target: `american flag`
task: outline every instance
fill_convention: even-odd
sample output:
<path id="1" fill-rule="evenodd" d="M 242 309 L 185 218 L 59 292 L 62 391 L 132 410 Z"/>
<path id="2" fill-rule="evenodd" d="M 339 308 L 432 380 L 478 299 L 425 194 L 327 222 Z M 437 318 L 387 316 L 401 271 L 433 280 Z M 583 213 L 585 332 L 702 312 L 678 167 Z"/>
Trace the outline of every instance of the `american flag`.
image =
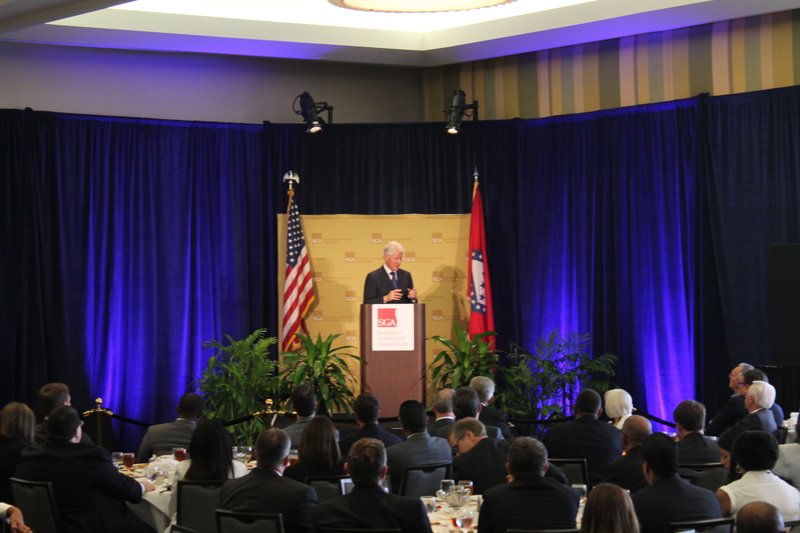
<path id="1" fill-rule="evenodd" d="M 315 298 L 308 252 L 303 233 L 299 209 L 290 192 L 288 209 L 287 228 L 287 248 L 283 302 L 282 351 L 291 351 L 299 345 L 296 335 L 301 328 L 305 330 L 303 321 L 309 309 Z"/>
<path id="2" fill-rule="evenodd" d="M 491 287 L 486 251 L 486 242 L 483 211 L 481 195 L 476 178 L 473 194 L 473 203 L 470 224 L 469 250 L 470 254 L 468 267 L 469 295 L 471 304 L 469 326 L 469 337 L 489 331 L 494 331 L 494 324 Z"/>

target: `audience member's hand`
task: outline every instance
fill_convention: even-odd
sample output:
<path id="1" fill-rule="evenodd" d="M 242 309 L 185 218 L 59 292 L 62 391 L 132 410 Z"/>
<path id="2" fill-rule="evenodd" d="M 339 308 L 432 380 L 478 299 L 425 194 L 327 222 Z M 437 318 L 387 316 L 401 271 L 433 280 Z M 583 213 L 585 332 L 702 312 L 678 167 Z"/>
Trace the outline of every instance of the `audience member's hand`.
<path id="1" fill-rule="evenodd" d="M 156 487 L 153 483 L 148 480 L 144 479 L 143 480 L 139 480 L 140 484 L 144 487 L 146 493 L 147 492 L 154 491 Z"/>
<path id="2" fill-rule="evenodd" d="M 7 516 L 11 533 L 32 533 L 32 531 L 29 527 L 24 524 L 23 516 L 21 510 L 15 507 L 12 507 L 7 510 Z"/>

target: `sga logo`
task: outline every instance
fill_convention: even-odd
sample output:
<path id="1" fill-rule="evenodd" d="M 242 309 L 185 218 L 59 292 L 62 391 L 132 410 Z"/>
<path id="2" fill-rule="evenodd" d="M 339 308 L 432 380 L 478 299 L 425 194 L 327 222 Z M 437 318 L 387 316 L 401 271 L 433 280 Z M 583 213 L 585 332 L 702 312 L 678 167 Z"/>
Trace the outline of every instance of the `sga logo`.
<path id="1" fill-rule="evenodd" d="M 397 327 L 398 325 L 396 315 L 396 309 L 392 308 L 386 309 L 378 309 L 378 313 L 377 322 L 378 327 Z"/>

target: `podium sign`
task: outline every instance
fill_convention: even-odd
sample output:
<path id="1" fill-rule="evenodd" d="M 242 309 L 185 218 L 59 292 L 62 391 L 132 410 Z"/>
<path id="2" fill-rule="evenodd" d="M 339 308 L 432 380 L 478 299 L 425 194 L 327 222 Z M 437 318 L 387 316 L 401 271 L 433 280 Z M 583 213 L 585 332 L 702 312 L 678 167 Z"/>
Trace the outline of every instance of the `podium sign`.
<path id="1" fill-rule="evenodd" d="M 362 304 L 361 309 L 361 378 L 362 392 L 372 392 L 381 400 L 381 417 L 393 417 L 398 415 L 400 405 L 403 401 L 413 399 L 425 403 L 425 356 L 424 352 L 425 330 L 425 304 Z"/>
<path id="2" fill-rule="evenodd" d="M 415 347 L 414 306 L 406 304 L 377 304 L 372 306 L 371 326 L 372 332 L 372 351 L 380 352 L 387 351 L 413 351 Z"/>

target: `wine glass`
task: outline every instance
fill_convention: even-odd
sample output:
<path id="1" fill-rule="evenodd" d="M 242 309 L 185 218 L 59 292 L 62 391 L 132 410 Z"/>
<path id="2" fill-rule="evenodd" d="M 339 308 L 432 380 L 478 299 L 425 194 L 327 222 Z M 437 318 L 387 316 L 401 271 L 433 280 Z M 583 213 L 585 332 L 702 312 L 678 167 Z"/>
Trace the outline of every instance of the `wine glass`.
<path id="1" fill-rule="evenodd" d="M 455 527 L 459 529 L 462 533 L 465 533 L 472 527 L 475 515 L 474 511 L 467 509 L 461 509 L 453 515 L 450 519 L 451 524 Z"/>
<path id="2" fill-rule="evenodd" d="M 113 464 L 119 469 L 122 466 L 123 462 L 123 452 L 116 451 L 118 452 L 112 452 L 111 456 Z"/>
<path id="3" fill-rule="evenodd" d="M 474 486 L 473 481 L 467 480 L 462 480 L 458 482 L 458 488 L 467 492 L 469 494 L 467 495 L 472 495 L 474 491 Z"/>

